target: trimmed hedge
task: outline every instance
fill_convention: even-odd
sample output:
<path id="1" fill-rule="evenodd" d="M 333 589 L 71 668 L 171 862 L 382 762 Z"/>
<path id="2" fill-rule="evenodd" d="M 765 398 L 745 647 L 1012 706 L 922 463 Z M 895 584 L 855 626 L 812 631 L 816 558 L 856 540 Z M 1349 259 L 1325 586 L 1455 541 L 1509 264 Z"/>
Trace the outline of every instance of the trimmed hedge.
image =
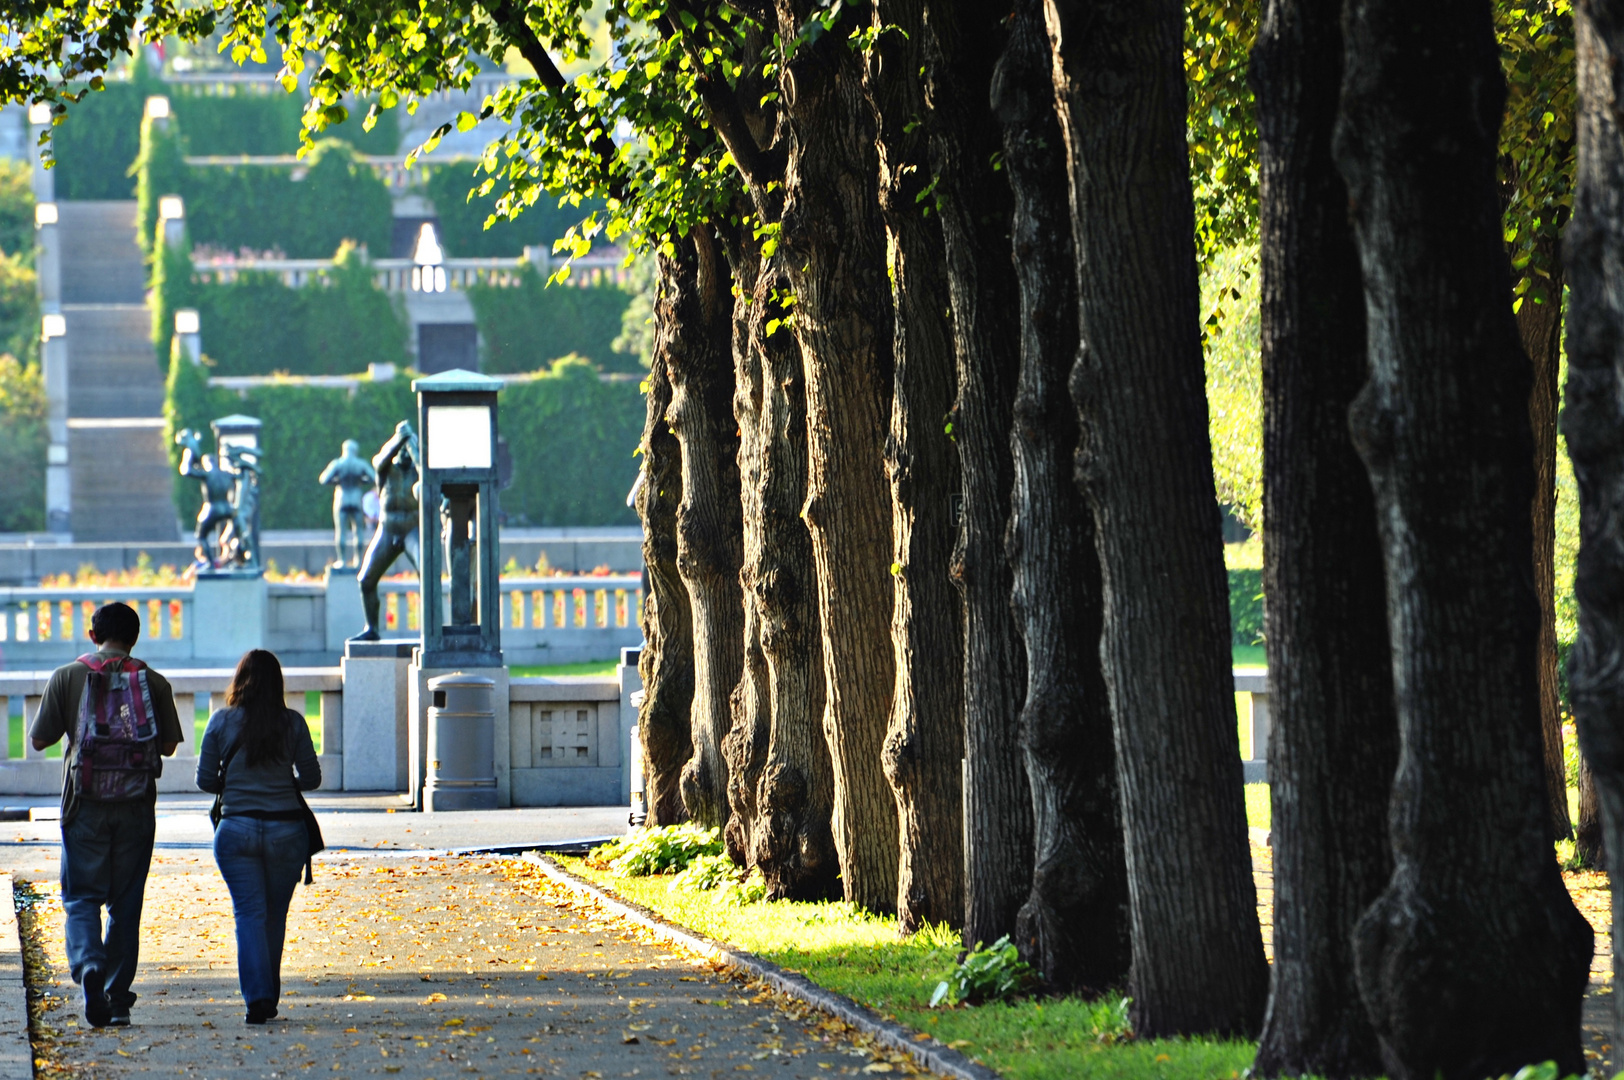
<path id="1" fill-rule="evenodd" d="M 164 194 L 180 194 L 185 201 L 189 241 L 234 251 L 245 247 L 259 252 L 279 248 L 291 258 L 327 258 L 344 240 L 354 240 L 382 256 L 388 254 L 393 224 L 392 201 L 387 187 L 346 142 L 331 139 L 320 142 L 305 163 L 297 167 L 247 165 L 187 166 L 189 134 L 177 116 L 163 128 L 149 120 L 142 123 L 140 153 L 135 165 L 142 237 L 150 249 L 156 237 L 157 203 Z"/>
<path id="2" fill-rule="evenodd" d="M 1264 601 L 1262 585 L 1262 570 L 1253 568 L 1228 569 L 1229 602 L 1232 627 L 1232 644 L 1238 646 L 1256 645 L 1263 641 L 1264 629 Z"/>
<path id="3" fill-rule="evenodd" d="M 55 183 L 57 199 L 130 199 L 135 191 L 134 167 L 139 151 L 145 99 L 156 94 L 170 97 L 172 123 L 188 131 L 186 153 L 196 155 L 290 155 L 298 150 L 303 97 L 277 92 L 263 95 L 242 93 L 226 96 L 206 95 L 160 80 L 140 61 L 127 81 L 107 81 L 101 91 L 89 93 L 81 102 L 69 106 L 66 120 L 53 129 L 52 142 L 57 161 Z M 361 130 L 368 103 L 362 102 L 352 109 L 350 119 L 323 132 L 324 137 L 343 139 L 367 154 L 394 154 L 399 147 L 399 122 L 393 110 L 384 112 L 371 132 Z"/>
<path id="4" fill-rule="evenodd" d="M 550 251 L 552 243 L 601 204 L 591 200 L 580 206 L 559 207 L 557 197 L 544 196 L 523 212 L 517 220 L 498 220 L 487 230 L 483 226 L 493 209 L 499 192 L 470 196 L 470 191 L 480 183 L 485 174 L 475 174 L 472 161 L 430 168 L 423 183 L 425 193 L 434 206 L 439 222 L 440 240 L 447 254 L 453 257 L 512 257 L 520 254 L 526 246 L 541 246 Z"/>
<path id="5" fill-rule="evenodd" d="M 202 339 L 219 375 L 292 374 L 336 374 L 365 370 L 370 363 L 390 363 L 404 368 L 409 362 L 407 321 L 389 295 L 375 287 L 368 263 L 354 246 L 346 243 L 335 253 L 333 270 L 295 290 L 273 275 L 245 271 L 234 282 L 201 284 L 191 278 L 183 255 L 166 251 L 155 276 L 154 296 L 159 298 L 154 320 L 155 344 L 166 364 L 173 310 L 185 306 L 199 310 Z"/>
<path id="6" fill-rule="evenodd" d="M 604 371 L 641 372 L 637 357 L 616 352 L 612 346 L 621 329 L 623 315 L 632 297 L 628 291 L 614 284 L 579 287 L 565 284 L 548 287 L 542 275 L 530 264 L 521 271 L 521 283 L 516 287 L 476 286 L 467 289 L 483 341 L 482 369 L 489 373 L 518 373 L 537 369 L 547 358 L 573 353 L 597 363 Z"/>
<path id="7" fill-rule="evenodd" d="M 635 382 L 601 382 L 592 366 L 577 358 L 564 358 L 531 381 L 514 384 L 501 393 L 498 425 L 514 459 L 514 482 L 501 496 L 501 506 L 510 524 L 555 525 L 635 524 L 637 518 L 623 503 L 638 469 L 633 453 L 641 435 L 645 404 Z M 178 467 L 180 451 L 173 443 L 173 434 L 185 426 L 207 432 L 210 420 L 236 412 L 261 418 L 265 474 L 261 510 L 263 528 L 325 528 L 331 526 L 331 495 L 316 479 L 347 437 L 358 439 L 368 457 L 387 439 L 400 419 L 416 419 L 416 406 L 408 375 L 381 384 L 363 380 L 353 393 L 291 382 L 256 388 L 241 394 L 207 386 L 208 367 L 181 362 L 171 364 L 165 408 L 166 435 L 173 463 Z M 176 477 L 176 507 L 183 520 L 195 520 L 200 500 L 198 483 Z"/>

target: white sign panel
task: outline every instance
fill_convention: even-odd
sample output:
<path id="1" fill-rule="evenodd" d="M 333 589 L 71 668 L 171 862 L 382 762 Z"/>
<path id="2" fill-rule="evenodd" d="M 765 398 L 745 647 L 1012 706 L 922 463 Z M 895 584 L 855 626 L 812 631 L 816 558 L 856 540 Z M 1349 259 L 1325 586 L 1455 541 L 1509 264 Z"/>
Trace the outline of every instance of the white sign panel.
<path id="1" fill-rule="evenodd" d="M 431 469 L 489 469 L 492 464 L 491 410 L 484 406 L 430 406 L 427 411 L 427 467 Z"/>

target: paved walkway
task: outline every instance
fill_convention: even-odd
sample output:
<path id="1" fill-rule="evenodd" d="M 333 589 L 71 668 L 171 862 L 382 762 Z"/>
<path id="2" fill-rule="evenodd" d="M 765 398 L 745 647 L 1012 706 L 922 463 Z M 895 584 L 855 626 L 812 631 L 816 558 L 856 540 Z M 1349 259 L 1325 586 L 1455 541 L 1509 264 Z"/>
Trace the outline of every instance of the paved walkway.
<path id="1" fill-rule="evenodd" d="M 578 1077 L 735 1076 L 752 1072 L 787 1078 L 914 1070 L 903 1058 L 863 1048 L 839 1026 L 773 995 L 729 980 L 578 900 L 517 859 L 344 857 L 319 864 L 315 886 L 299 888 L 290 916 L 281 1017 L 264 1027 L 245 1027 L 237 989 L 229 898 L 208 855 L 165 851 L 156 856 L 147 894 L 145 939 L 133 1027 L 122 1031 L 89 1029 L 82 1020 L 61 945 L 61 912 L 53 881 L 35 882 L 37 901 L 23 922 L 50 969 L 48 1009 L 35 1030 L 41 1076 L 122 1077 L 140 1073 L 198 1078 L 399 1076 L 401 1080 L 512 1075 Z"/>

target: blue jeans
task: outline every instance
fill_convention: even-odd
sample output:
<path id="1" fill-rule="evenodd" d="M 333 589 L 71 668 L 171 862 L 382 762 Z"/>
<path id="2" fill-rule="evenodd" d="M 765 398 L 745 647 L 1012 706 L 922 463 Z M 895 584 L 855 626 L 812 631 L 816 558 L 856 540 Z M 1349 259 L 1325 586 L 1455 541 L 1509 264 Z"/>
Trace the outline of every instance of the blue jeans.
<path id="1" fill-rule="evenodd" d="M 65 937 L 72 979 L 78 984 L 87 968 L 101 970 L 107 994 L 116 1012 L 127 1012 L 137 997 L 130 990 L 137 969 L 139 949 L 139 926 L 155 834 L 155 813 L 151 804 L 81 802 L 69 823 L 62 827 L 61 887 L 66 918 Z M 102 914 L 108 909 L 104 936 Z"/>
<path id="2" fill-rule="evenodd" d="M 288 908 L 307 859 L 308 841 L 303 821 L 260 820 L 246 817 L 224 817 L 214 835 L 214 856 L 233 900 L 241 993 L 246 1003 L 263 1003 L 274 1006 L 280 998 L 280 971 Z"/>

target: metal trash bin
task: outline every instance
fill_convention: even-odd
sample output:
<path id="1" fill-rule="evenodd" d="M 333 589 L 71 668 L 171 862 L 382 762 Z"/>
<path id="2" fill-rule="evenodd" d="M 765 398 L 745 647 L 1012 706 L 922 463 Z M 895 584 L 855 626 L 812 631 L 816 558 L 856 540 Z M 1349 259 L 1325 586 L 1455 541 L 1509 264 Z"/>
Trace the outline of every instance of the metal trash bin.
<path id="1" fill-rule="evenodd" d="M 456 673 L 431 678 L 427 684 L 429 695 L 427 743 L 430 751 L 422 807 L 427 812 L 496 809 L 498 800 L 494 763 L 494 682 L 493 678 Z"/>

